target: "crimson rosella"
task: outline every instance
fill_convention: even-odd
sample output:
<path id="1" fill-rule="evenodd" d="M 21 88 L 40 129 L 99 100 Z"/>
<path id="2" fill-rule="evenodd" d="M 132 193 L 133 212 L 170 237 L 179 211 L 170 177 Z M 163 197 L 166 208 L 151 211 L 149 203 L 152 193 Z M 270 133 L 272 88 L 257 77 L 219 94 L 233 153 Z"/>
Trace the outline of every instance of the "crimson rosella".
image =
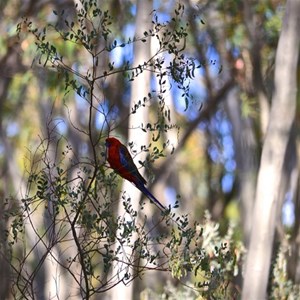
<path id="1" fill-rule="evenodd" d="M 106 139 L 107 155 L 107 159 L 112 169 L 122 177 L 127 180 L 133 183 L 145 196 L 165 210 L 166 208 L 151 194 L 149 190 L 145 187 L 146 181 L 139 172 L 126 146 L 121 143 L 118 139 L 111 137 Z"/>

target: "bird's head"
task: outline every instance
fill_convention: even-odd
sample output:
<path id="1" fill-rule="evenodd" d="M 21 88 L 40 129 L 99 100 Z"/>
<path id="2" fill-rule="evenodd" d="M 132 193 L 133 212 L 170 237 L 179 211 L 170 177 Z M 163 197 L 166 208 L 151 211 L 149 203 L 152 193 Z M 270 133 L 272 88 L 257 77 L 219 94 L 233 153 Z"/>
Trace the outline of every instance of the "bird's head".
<path id="1" fill-rule="evenodd" d="M 115 146 L 119 145 L 121 144 L 119 140 L 113 137 L 110 137 L 106 139 L 106 144 L 105 142 L 106 147 Z"/>

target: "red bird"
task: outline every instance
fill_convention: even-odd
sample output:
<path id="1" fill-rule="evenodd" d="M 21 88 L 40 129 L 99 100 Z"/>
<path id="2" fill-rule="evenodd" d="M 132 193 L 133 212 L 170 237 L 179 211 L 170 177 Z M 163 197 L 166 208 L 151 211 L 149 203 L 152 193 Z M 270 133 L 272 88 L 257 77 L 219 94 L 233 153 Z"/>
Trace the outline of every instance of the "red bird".
<path id="1" fill-rule="evenodd" d="M 149 190 L 145 187 L 146 181 L 139 172 L 130 154 L 125 145 L 124 145 L 116 138 L 111 137 L 106 139 L 107 155 L 107 159 L 112 169 L 122 177 L 127 180 L 131 182 L 147 197 L 161 208 L 165 210 L 166 208 L 151 194 Z"/>

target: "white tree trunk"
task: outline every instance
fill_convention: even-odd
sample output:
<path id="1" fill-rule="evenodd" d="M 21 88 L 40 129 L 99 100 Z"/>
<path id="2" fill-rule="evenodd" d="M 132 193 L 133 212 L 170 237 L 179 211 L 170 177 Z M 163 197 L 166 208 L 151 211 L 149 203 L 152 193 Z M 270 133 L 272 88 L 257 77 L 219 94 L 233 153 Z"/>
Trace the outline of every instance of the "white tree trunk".
<path id="1" fill-rule="evenodd" d="M 242 294 L 242 300 L 257 299 L 266 299 L 266 295 L 271 258 L 275 228 L 276 210 L 278 202 L 278 196 L 280 185 L 280 181 L 284 158 L 290 132 L 295 115 L 296 101 L 296 91 L 297 65 L 299 53 L 299 47 L 300 37 L 299 33 L 300 23 L 300 4 L 299 0 L 288 0 L 286 6 L 286 11 L 277 49 L 275 65 L 275 90 L 273 96 L 269 123 L 263 148 L 256 192 L 256 196 L 254 209 L 249 251 L 247 256 L 244 283 Z"/>
<path id="2" fill-rule="evenodd" d="M 142 124 L 146 125 L 148 121 L 149 110 L 148 112 L 149 103 L 144 107 L 140 107 L 135 114 L 131 114 L 129 120 L 129 124 L 128 141 L 135 144 L 134 148 L 139 152 L 142 145 L 147 145 L 148 141 L 148 135 L 141 130 L 137 129 Z M 152 28 L 151 18 L 151 12 L 153 9 L 153 5 L 152 0 L 137 0 L 136 30 L 135 35 L 138 38 L 144 36 L 144 32 Z M 150 93 L 150 85 L 151 75 L 149 71 L 145 71 L 133 80 L 132 84 L 131 99 L 131 108 L 140 100 L 142 101 L 145 96 L 146 98 L 149 91 Z M 145 43 L 137 42 L 134 45 L 134 55 L 133 66 L 141 65 L 151 57 L 151 49 L 150 40 Z M 121 283 L 112 289 L 112 295 L 111 299 L 133 299 L 134 294 L 133 283 L 126 285 Z M 131 204 L 134 210 L 139 210 L 139 201 L 141 194 L 130 182 L 124 181 L 122 190 L 126 193 L 126 197 L 130 197 Z M 113 272 L 117 272 L 120 279 L 123 277 L 126 272 L 126 266 L 121 263 L 114 268 Z M 126 217 L 125 211 L 122 203 L 122 199 L 120 199 L 118 211 L 118 215 Z M 140 153 L 137 158 L 142 161 L 145 157 L 146 153 Z M 123 261 L 127 261 L 126 253 L 124 253 Z M 130 241 L 134 243 L 135 238 L 134 234 Z M 138 170 L 143 176 L 143 169 Z M 133 158 L 138 167 L 137 159 Z"/>
<path id="3" fill-rule="evenodd" d="M 233 89 L 228 93 L 225 104 L 227 113 L 232 124 L 235 147 L 235 157 L 237 164 L 237 173 L 239 190 L 238 191 L 238 195 L 241 208 L 242 221 L 244 240 L 245 245 L 249 246 L 250 235 L 252 224 L 252 214 L 254 203 L 256 181 L 257 167 L 258 164 L 256 155 L 257 151 L 257 145 L 254 134 L 253 126 L 250 119 L 241 116 L 241 105 L 239 99 L 239 93 L 238 89 Z"/>

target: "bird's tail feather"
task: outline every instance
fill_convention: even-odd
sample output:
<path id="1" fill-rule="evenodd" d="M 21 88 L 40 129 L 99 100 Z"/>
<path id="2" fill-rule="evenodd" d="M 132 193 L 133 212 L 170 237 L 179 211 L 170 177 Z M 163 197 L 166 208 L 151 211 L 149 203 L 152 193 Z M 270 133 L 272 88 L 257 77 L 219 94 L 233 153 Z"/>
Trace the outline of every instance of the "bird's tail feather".
<path id="1" fill-rule="evenodd" d="M 158 205 L 158 206 L 164 210 L 166 210 L 166 207 L 159 202 L 161 201 L 157 201 L 159 200 L 153 195 L 152 194 L 145 186 L 140 184 L 141 185 L 136 185 L 139 190 L 149 199 L 154 203 Z"/>

